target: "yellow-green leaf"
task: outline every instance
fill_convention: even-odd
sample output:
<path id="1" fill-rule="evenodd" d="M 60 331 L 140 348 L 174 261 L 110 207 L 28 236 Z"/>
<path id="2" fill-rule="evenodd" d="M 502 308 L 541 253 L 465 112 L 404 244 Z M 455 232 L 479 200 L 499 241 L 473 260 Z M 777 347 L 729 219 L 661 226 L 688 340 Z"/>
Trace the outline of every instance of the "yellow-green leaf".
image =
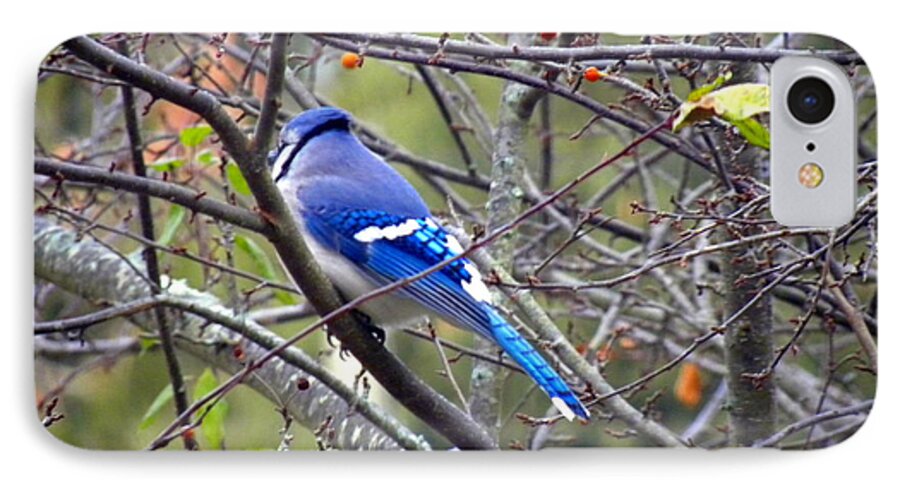
<path id="1" fill-rule="evenodd" d="M 212 150 L 206 150 L 197 155 L 196 159 L 201 165 L 207 166 L 219 163 L 219 158 L 215 156 Z"/>
<path id="2" fill-rule="evenodd" d="M 144 430 L 153 425 L 162 409 L 173 399 L 174 395 L 173 389 L 171 383 L 162 389 L 158 394 L 145 413 L 138 427 L 139 430 Z"/>
<path id="3" fill-rule="evenodd" d="M 225 433 L 225 421 L 228 411 L 228 404 L 224 398 L 219 400 L 213 404 L 207 404 L 200 408 L 199 414 L 205 414 L 201 424 L 201 433 L 205 440 L 209 448 L 218 449 L 224 449 Z M 206 368 L 196 382 L 194 389 L 194 401 L 197 401 L 211 392 L 218 386 L 218 382 L 214 374 L 210 368 Z"/>
<path id="4" fill-rule="evenodd" d="M 193 148 L 199 146 L 213 131 L 211 127 L 203 125 L 187 128 L 181 131 L 179 138 L 182 145 Z"/>
<path id="5" fill-rule="evenodd" d="M 158 241 L 161 245 L 169 245 L 175 237 L 186 215 L 186 211 L 184 207 L 176 205 L 173 205 L 168 218 L 164 226 L 163 232 L 160 235 Z"/>
<path id="6" fill-rule="evenodd" d="M 714 98 L 717 112 L 725 119 L 729 121 L 746 119 L 769 111 L 770 103 L 770 95 L 769 86 L 765 84 L 738 84 L 723 88 L 709 94 Z"/>
<path id="7" fill-rule="evenodd" d="M 186 162 L 182 159 L 169 159 L 165 160 L 157 161 L 149 165 L 149 167 L 159 172 L 171 172 L 176 169 L 182 167 Z"/>
<path id="8" fill-rule="evenodd" d="M 747 118 L 747 119 L 731 122 L 738 129 L 741 134 L 750 144 L 766 149 L 770 149 L 770 138 L 769 131 L 761 124 L 753 118 Z"/>
<path id="9" fill-rule="evenodd" d="M 140 351 L 139 352 L 139 357 L 143 357 L 146 353 L 160 344 L 160 340 L 156 338 L 146 337 L 140 337 L 139 340 Z"/>
<path id="10" fill-rule="evenodd" d="M 250 195 L 251 193 L 250 189 L 240 170 L 236 164 L 230 161 L 226 167 L 226 175 L 233 190 L 244 195 Z"/>
<path id="11" fill-rule="evenodd" d="M 258 274 L 267 280 L 275 282 L 279 280 L 279 276 L 276 269 L 269 257 L 259 245 L 249 237 L 242 235 L 235 235 L 235 245 L 252 260 L 257 270 Z M 279 301 L 284 304 L 289 305 L 294 303 L 293 298 L 289 292 L 279 289 L 275 289 L 274 294 Z"/>
<path id="12" fill-rule="evenodd" d="M 694 100 L 689 100 L 683 103 L 679 109 L 673 124 L 673 130 L 678 131 L 692 124 L 717 116 L 736 126 L 749 143 L 768 149 L 769 134 L 767 129 L 753 118 L 758 115 L 770 111 L 770 95 L 768 85 L 747 83 L 728 86 L 701 94 Z"/>
<path id="13" fill-rule="evenodd" d="M 687 102 L 697 102 L 705 95 L 717 89 L 729 81 L 732 77 L 732 72 L 729 71 L 719 76 L 711 83 L 699 87 L 690 93 L 687 98 Z"/>

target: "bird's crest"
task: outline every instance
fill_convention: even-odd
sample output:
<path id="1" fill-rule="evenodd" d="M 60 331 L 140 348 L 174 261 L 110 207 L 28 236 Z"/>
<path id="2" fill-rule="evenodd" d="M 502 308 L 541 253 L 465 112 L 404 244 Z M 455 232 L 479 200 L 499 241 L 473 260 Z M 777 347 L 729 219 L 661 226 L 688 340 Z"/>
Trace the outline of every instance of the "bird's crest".
<path id="1" fill-rule="evenodd" d="M 348 130 L 352 120 L 350 115 L 344 111 L 330 106 L 305 111 L 294 118 L 284 126 L 279 136 L 278 146 L 269 155 L 268 159 L 271 171 L 277 181 L 287 173 L 290 163 L 303 146 L 313 138 L 327 131 L 336 130 Z"/>
<path id="2" fill-rule="evenodd" d="M 331 107 L 323 107 L 306 111 L 293 118 L 281 131 L 280 143 L 291 144 L 296 144 L 304 142 L 325 131 L 335 129 L 348 129 L 351 122 L 351 116 L 343 110 Z"/>

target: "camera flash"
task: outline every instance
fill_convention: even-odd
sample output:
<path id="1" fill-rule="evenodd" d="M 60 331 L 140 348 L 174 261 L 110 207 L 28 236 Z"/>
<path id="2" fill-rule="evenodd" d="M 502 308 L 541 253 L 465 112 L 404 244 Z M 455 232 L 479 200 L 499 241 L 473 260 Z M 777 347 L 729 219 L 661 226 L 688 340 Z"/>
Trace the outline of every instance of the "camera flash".
<path id="1" fill-rule="evenodd" d="M 824 171 L 817 163 L 807 163 L 800 167 L 798 175 L 798 179 L 801 185 L 810 189 L 818 187 L 822 183 L 824 176 Z"/>

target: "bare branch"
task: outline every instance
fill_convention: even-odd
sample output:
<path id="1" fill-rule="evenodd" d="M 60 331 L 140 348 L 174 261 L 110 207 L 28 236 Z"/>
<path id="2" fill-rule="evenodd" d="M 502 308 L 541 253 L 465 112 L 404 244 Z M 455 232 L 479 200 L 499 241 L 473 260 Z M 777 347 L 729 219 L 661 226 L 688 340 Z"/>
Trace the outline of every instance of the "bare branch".
<path id="1" fill-rule="evenodd" d="M 166 99 L 201 115 L 218 133 L 226 149 L 236 161 L 261 210 L 273 226 L 267 234 L 289 272 L 306 296 L 320 313 L 334 312 L 342 306 L 338 295 L 314 259 L 300 235 L 295 221 L 271 178 L 263 155 L 252 151 L 243 133 L 212 95 L 201 89 L 187 85 L 121 56 L 85 36 L 66 41 L 64 47 L 89 63 L 158 97 Z M 458 446 L 470 448 L 490 448 L 494 445 L 481 428 L 464 413 L 418 378 L 350 316 L 343 315 L 332 320 L 329 325 L 330 329 L 353 354 L 393 396 Z"/>
<path id="2" fill-rule="evenodd" d="M 210 295 L 192 290 L 178 282 L 168 283 L 165 295 L 153 298 L 146 283 L 136 280 L 134 272 L 123 260 L 95 242 L 87 240 L 77 241 L 75 235 L 41 218 L 36 218 L 34 237 L 36 275 L 90 301 L 130 304 L 141 301 L 159 302 L 193 313 L 188 315 L 169 315 L 176 332 L 175 343 L 177 347 L 227 372 L 242 372 L 249 360 L 260 358 L 283 340 L 252 321 L 241 319 Z M 339 434 L 337 445 L 349 448 L 397 448 L 399 443 L 402 447 L 424 449 L 427 444 L 379 409 L 359 396 L 299 349 L 284 350 L 282 355 L 256 370 L 246 381 L 251 387 L 280 406 L 285 406 L 299 423 L 312 430 L 319 426 L 326 418 L 339 416 L 347 420 Z M 136 324 L 150 333 L 156 333 L 155 320 L 144 313 L 131 317 Z M 299 380 L 308 380 L 308 387 L 298 389 Z M 235 355 L 234 346 L 241 346 L 242 356 Z M 359 436 L 352 435 L 358 427 Z M 229 329 L 240 334 L 228 333 Z"/>
<path id="3" fill-rule="evenodd" d="M 825 51 L 724 46 L 708 46 L 692 44 L 670 44 L 568 47 L 505 46 L 494 44 L 481 44 L 452 40 L 441 43 L 437 38 L 408 34 L 376 34 L 334 33 L 329 36 L 377 45 L 400 46 L 450 54 L 458 54 L 495 60 L 504 59 L 516 59 L 534 61 L 555 61 L 563 64 L 570 60 L 595 62 L 604 61 L 670 59 L 689 59 L 744 62 L 773 62 L 784 56 L 820 56 L 841 64 L 862 64 L 862 59 L 856 52 L 831 50 Z"/>

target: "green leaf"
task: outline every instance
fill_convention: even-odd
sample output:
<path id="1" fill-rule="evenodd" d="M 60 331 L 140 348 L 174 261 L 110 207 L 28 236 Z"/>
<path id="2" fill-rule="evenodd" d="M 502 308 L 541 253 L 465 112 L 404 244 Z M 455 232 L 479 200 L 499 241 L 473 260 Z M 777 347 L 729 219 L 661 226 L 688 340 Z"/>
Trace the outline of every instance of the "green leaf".
<path id="1" fill-rule="evenodd" d="M 211 127 L 203 125 L 204 126 L 198 126 L 187 128 L 181 131 L 179 138 L 181 143 L 186 147 L 196 147 L 203 143 L 203 142 L 213 131 Z"/>
<path id="2" fill-rule="evenodd" d="M 770 136 L 769 132 L 764 126 L 754 119 L 750 118 L 734 122 L 732 123 L 750 144 L 766 149 L 770 149 Z"/>
<path id="3" fill-rule="evenodd" d="M 212 150 L 206 150 L 199 154 L 196 158 L 199 163 L 205 166 L 207 166 L 219 163 L 220 160 L 217 158 Z"/>
<path id="4" fill-rule="evenodd" d="M 207 404 L 200 408 L 198 414 L 205 414 L 201 424 L 201 433 L 206 440 L 208 447 L 218 449 L 224 449 L 225 431 L 225 419 L 229 409 L 228 404 L 224 398 L 213 404 Z M 210 393 L 218 386 L 218 382 L 214 374 L 210 368 L 206 368 L 196 382 L 194 389 L 194 402 Z"/>
<path id="5" fill-rule="evenodd" d="M 186 162 L 182 159 L 169 159 L 167 160 L 157 161 L 149 165 L 149 167 L 157 171 L 162 172 L 171 172 L 176 169 L 182 167 Z"/>
<path id="6" fill-rule="evenodd" d="M 751 84 L 747 83 L 729 86 L 716 91 L 710 94 L 715 100 L 718 113 L 728 121 L 737 120 L 743 120 L 769 111 L 770 103 L 770 93 L 769 86 L 765 84 Z"/>
<path id="7" fill-rule="evenodd" d="M 251 195 L 250 189 L 240 170 L 235 163 L 231 162 L 226 166 L 226 175 L 233 190 L 244 195 Z"/>
<path id="8" fill-rule="evenodd" d="M 705 95 L 719 88 L 732 78 L 732 73 L 729 71 L 722 75 L 718 76 L 713 82 L 699 87 L 690 93 L 687 98 L 687 101 L 692 102 L 697 102 Z"/>
<path id="9" fill-rule="evenodd" d="M 269 257 L 259 245 L 249 237 L 242 235 L 235 235 L 235 244 L 237 248 L 249 256 L 255 265 L 259 275 L 267 280 L 275 282 L 279 280 L 277 271 Z M 275 288 L 274 293 L 277 299 L 282 303 L 287 305 L 294 304 L 292 295 L 286 291 Z"/>
<path id="10" fill-rule="evenodd" d="M 173 205 L 170 213 L 163 230 L 157 241 L 163 245 L 169 245 L 175 237 L 186 215 L 186 210 L 183 206 Z"/>
<path id="11" fill-rule="evenodd" d="M 753 118 L 770 110 L 770 94 L 768 85 L 746 83 L 733 85 L 704 93 L 694 100 L 688 100 L 682 104 L 673 123 L 673 130 L 678 131 L 689 125 L 717 116 L 737 127 L 750 144 L 769 149 L 769 134 L 767 129 Z"/>
<path id="12" fill-rule="evenodd" d="M 162 409 L 173 399 L 174 395 L 173 389 L 171 383 L 162 389 L 146 411 L 138 427 L 138 430 L 145 430 L 153 425 Z"/>
<path id="13" fill-rule="evenodd" d="M 160 342 L 158 339 L 149 337 L 140 337 L 139 340 L 140 351 L 139 352 L 139 357 L 143 356 L 153 348 L 160 344 Z"/>

